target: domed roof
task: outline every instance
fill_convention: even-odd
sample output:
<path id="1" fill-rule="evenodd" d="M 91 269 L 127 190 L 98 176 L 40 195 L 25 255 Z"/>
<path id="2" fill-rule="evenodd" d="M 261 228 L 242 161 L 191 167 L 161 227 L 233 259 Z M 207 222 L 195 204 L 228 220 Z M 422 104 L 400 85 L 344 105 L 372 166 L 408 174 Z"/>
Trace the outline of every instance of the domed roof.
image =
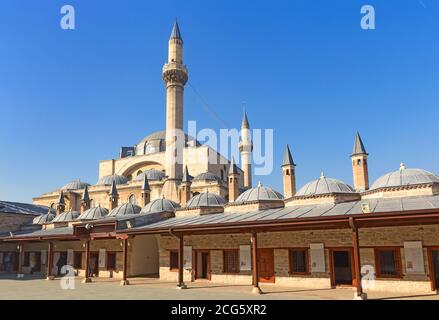
<path id="1" fill-rule="evenodd" d="M 166 174 L 162 171 L 154 169 L 149 169 L 151 170 L 147 170 L 138 175 L 134 180 L 135 181 L 143 181 L 146 174 L 148 181 L 160 181 L 166 178 Z"/>
<path id="2" fill-rule="evenodd" d="M 100 206 L 96 206 L 98 207 L 91 208 L 83 212 L 77 219 L 80 220 L 96 220 L 104 217 L 108 215 L 109 213 L 108 209 L 104 208 Z"/>
<path id="3" fill-rule="evenodd" d="M 197 195 L 189 200 L 186 205 L 187 208 L 210 207 L 220 207 L 225 205 L 226 204 L 226 200 L 222 197 L 216 194 L 208 192 L 204 193 L 202 193 Z"/>
<path id="4" fill-rule="evenodd" d="M 149 135 L 144 138 L 137 144 L 138 150 L 141 154 L 145 153 L 145 150 L 142 150 L 146 143 L 151 143 L 157 147 L 159 148 L 154 151 L 155 152 L 160 152 L 165 151 L 166 146 L 164 142 L 165 142 L 166 138 L 166 130 L 162 130 L 164 131 L 158 131 L 153 133 Z M 201 145 L 195 139 L 195 138 L 188 136 L 190 135 L 185 134 L 185 143 L 192 142 L 197 145 Z"/>
<path id="5" fill-rule="evenodd" d="M 85 186 L 90 186 L 90 184 L 83 182 L 79 180 L 74 180 L 76 181 L 72 181 L 62 187 L 61 190 L 77 190 L 84 189 L 87 187 Z"/>
<path id="6" fill-rule="evenodd" d="M 110 217 L 121 216 L 137 214 L 141 211 L 141 207 L 133 204 L 129 202 L 124 204 L 123 204 L 113 209 L 108 215 Z"/>
<path id="7" fill-rule="evenodd" d="M 425 170 L 421 169 L 410 168 L 406 168 L 404 164 L 401 164 L 400 169 L 396 171 L 388 173 L 377 179 L 372 185 L 370 190 L 382 188 L 402 186 L 423 184 L 434 183 L 439 183 L 439 176 Z"/>
<path id="8" fill-rule="evenodd" d="M 174 212 L 176 208 L 180 208 L 180 205 L 170 200 L 162 198 L 163 199 L 157 199 L 147 204 L 141 211 L 141 213 L 145 213 L 162 212 L 166 211 L 169 212 Z"/>
<path id="9" fill-rule="evenodd" d="M 274 190 L 268 187 L 263 186 L 260 182 L 257 187 L 249 189 L 243 193 L 237 198 L 235 202 L 238 203 L 250 202 L 255 201 L 278 200 L 282 200 L 284 198 L 281 194 Z"/>
<path id="10" fill-rule="evenodd" d="M 128 183 L 128 179 L 126 177 L 119 175 L 115 174 L 113 175 L 108 175 L 103 177 L 99 179 L 96 185 L 112 185 L 112 184 L 114 180 L 117 185 L 120 185 Z"/>
<path id="11" fill-rule="evenodd" d="M 198 175 L 193 178 L 193 181 L 221 181 L 221 178 L 214 174 L 210 172 L 205 172 Z"/>
<path id="12" fill-rule="evenodd" d="M 76 211 L 67 211 L 55 216 L 55 218 L 51 221 L 52 223 L 59 222 L 70 222 L 75 220 L 79 217 L 80 213 Z"/>
<path id="13" fill-rule="evenodd" d="M 312 181 L 306 184 L 297 192 L 295 196 L 307 196 L 327 194 L 334 193 L 353 193 L 354 189 L 347 184 L 339 180 L 325 177 L 322 172 L 320 179 Z"/>
<path id="14" fill-rule="evenodd" d="M 55 217 L 56 216 L 55 213 L 49 212 L 48 213 L 38 216 L 34 218 L 32 224 L 38 225 L 47 224 L 45 223 L 50 223 Z"/>

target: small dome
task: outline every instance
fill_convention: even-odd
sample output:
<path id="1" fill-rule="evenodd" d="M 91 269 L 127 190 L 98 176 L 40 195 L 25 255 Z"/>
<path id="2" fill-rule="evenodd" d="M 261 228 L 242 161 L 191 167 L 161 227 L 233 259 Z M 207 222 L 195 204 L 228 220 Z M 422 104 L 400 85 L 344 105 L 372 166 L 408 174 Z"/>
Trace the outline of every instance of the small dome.
<path id="1" fill-rule="evenodd" d="M 110 217 L 122 216 L 129 215 L 137 214 L 141 211 L 141 207 L 128 202 L 117 207 L 111 211 L 108 215 Z"/>
<path id="2" fill-rule="evenodd" d="M 96 220 L 104 217 L 108 215 L 109 213 L 108 209 L 99 206 L 92 208 L 85 211 L 76 219 L 79 220 Z"/>
<path id="3" fill-rule="evenodd" d="M 146 174 L 148 181 L 160 181 L 165 179 L 166 178 L 166 174 L 163 171 L 152 169 L 148 170 L 147 170 L 138 175 L 134 180 L 135 181 L 143 181 Z"/>
<path id="4" fill-rule="evenodd" d="M 307 196 L 327 194 L 334 193 L 353 193 L 354 189 L 350 186 L 342 181 L 330 178 L 325 177 L 322 172 L 320 179 L 312 181 L 306 184 L 297 192 L 295 196 Z"/>
<path id="5" fill-rule="evenodd" d="M 396 171 L 388 173 L 381 177 L 376 180 L 372 185 L 370 190 L 382 188 L 403 186 L 424 184 L 435 183 L 439 183 L 439 176 L 425 170 L 421 169 L 410 168 L 406 168 L 404 164 L 401 164 L 400 169 Z"/>
<path id="6" fill-rule="evenodd" d="M 193 179 L 194 183 L 196 181 L 221 181 L 221 178 L 214 174 L 209 172 L 204 172 L 206 173 L 202 173 L 194 177 Z"/>
<path id="7" fill-rule="evenodd" d="M 176 208 L 180 208 L 180 205 L 170 200 L 166 199 L 162 198 L 164 199 L 157 199 L 147 204 L 141 211 L 141 213 L 145 213 L 164 212 L 174 212 Z"/>
<path id="8" fill-rule="evenodd" d="M 90 184 L 83 182 L 79 180 L 75 180 L 75 181 L 70 182 L 62 187 L 61 190 L 81 190 L 86 188 L 86 186 L 90 186 Z"/>
<path id="9" fill-rule="evenodd" d="M 113 181 L 115 181 L 117 185 L 120 185 L 128 183 L 128 179 L 126 177 L 119 175 L 113 174 L 115 175 L 110 175 L 100 178 L 96 185 L 112 185 Z"/>
<path id="10" fill-rule="evenodd" d="M 257 187 L 249 189 L 243 193 L 236 199 L 235 203 L 240 203 L 256 201 L 277 200 L 282 200 L 283 196 L 279 193 L 271 188 L 263 186 L 260 182 Z"/>
<path id="11" fill-rule="evenodd" d="M 76 211 L 67 211 L 69 212 L 64 212 L 60 214 L 55 216 L 55 218 L 51 221 L 52 223 L 59 222 L 70 222 L 75 220 L 79 217 L 80 213 Z"/>
<path id="12" fill-rule="evenodd" d="M 38 225 L 42 225 L 48 223 L 50 223 L 55 217 L 56 216 L 55 213 L 49 212 L 49 213 L 38 216 L 34 218 L 32 224 Z"/>
<path id="13" fill-rule="evenodd" d="M 226 200 L 222 197 L 216 194 L 208 192 L 204 193 L 202 193 L 197 195 L 189 200 L 186 205 L 187 208 L 210 207 L 221 207 L 225 205 L 226 204 Z"/>
<path id="14" fill-rule="evenodd" d="M 166 130 L 158 131 L 151 134 L 146 137 L 139 142 L 136 146 L 136 155 L 152 154 L 155 153 L 162 152 L 166 150 Z M 185 133 L 185 143 L 188 145 L 201 145 L 194 138 L 189 136 Z"/>

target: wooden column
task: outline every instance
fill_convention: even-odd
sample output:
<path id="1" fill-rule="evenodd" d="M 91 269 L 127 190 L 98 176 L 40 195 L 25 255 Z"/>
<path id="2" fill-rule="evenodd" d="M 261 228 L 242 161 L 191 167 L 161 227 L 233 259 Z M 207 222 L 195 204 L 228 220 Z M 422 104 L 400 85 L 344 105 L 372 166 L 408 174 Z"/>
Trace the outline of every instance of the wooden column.
<path id="1" fill-rule="evenodd" d="M 120 285 L 122 286 L 129 285 L 129 281 L 127 280 L 128 268 L 128 239 L 127 237 L 123 239 L 123 278 L 121 281 Z"/>
<path id="2" fill-rule="evenodd" d="M 17 277 L 22 277 L 23 275 L 22 269 L 23 265 L 24 257 L 24 247 L 22 242 L 21 242 L 18 244 L 19 256 Z"/>
<path id="3" fill-rule="evenodd" d="M 47 254 L 46 261 L 46 280 L 53 280 L 54 278 L 53 274 L 52 276 L 53 260 L 53 243 L 49 241 Z"/>
<path id="4" fill-rule="evenodd" d="M 361 280 L 361 264 L 360 255 L 359 238 L 358 229 L 355 223 L 355 222 L 354 218 L 350 217 L 349 219 L 349 223 L 351 227 L 352 231 L 353 252 L 354 264 L 355 276 L 356 294 L 355 299 L 365 299 L 368 297 L 367 296 L 363 291 Z"/>
<path id="5" fill-rule="evenodd" d="M 180 289 L 186 289 L 187 287 L 184 282 L 184 239 L 183 235 L 180 235 L 178 239 L 179 239 L 178 264 L 178 284 L 177 288 Z"/>
<path id="6" fill-rule="evenodd" d="M 90 240 L 87 240 L 85 244 L 85 252 L 86 256 L 85 259 L 85 277 L 83 281 L 83 283 L 88 283 L 92 282 L 90 275 Z"/>
<path id="7" fill-rule="evenodd" d="M 258 260 L 257 239 L 257 233 L 253 232 L 251 237 L 252 249 L 252 281 L 253 287 L 252 292 L 256 294 L 260 294 L 263 292 L 262 291 L 259 286 L 259 271 Z"/>

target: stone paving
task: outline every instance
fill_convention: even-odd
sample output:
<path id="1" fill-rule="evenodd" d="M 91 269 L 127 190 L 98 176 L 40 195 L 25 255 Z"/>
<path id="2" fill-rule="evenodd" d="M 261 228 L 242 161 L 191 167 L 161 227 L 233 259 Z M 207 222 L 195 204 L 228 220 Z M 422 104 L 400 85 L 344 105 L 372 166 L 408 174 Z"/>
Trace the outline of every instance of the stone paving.
<path id="1" fill-rule="evenodd" d="M 228 299 L 233 300 L 280 300 L 352 300 L 354 296 L 354 290 L 350 288 L 312 290 L 308 289 L 295 289 L 273 285 L 260 285 L 265 294 L 257 295 L 251 293 L 251 286 L 224 285 L 205 282 L 189 283 L 187 290 L 177 290 L 174 282 L 161 281 L 155 278 L 140 278 L 130 279 L 130 286 L 120 287 L 119 281 L 108 279 L 98 279 L 88 284 L 83 284 L 80 278 L 75 279 L 75 290 L 62 290 L 60 279 L 49 281 L 39 278 L 27 276 L 22 279 L 17 279 L 13 276 L 2 276 L 0 278 L 0 300 L 30 300 L 34 299 L 51 300 L 106 300 L 110 299 L 123 300 L 222 300 Z M 433 299 L 438 300 L 439 296 L 435 294 L 415 296 L 387 293 L 369 294 L 369 299 Z"/>

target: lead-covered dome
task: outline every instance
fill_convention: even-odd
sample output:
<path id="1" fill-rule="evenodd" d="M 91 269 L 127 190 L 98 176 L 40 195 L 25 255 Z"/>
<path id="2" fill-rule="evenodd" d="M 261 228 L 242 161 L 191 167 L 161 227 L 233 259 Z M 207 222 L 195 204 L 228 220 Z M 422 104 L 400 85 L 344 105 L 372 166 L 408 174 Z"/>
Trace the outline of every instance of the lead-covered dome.
<path id="1" fill-rule="evenodd" d="M 162 198 L 164 199 L 157 199 L 147 204 L 141 211 L 141 213 L 145 213 L 164 212 L 174 212 L 176 208 L 177 210 L 181 206 L 173 201 L 166 199 Z"/>
<path id="2" fill-rule="evenodd" d="M 136 155 L 143 155 L 156 153 L 160 152 L 164 152 L 166 149 L 166 131 L 164 130 L 162 131 L 158 131 L 151 134 L 146 137 L 139 142 L 136 146 Z M 185 144 L 188 145 L 194 146 L 199 144 L 195 139 L 185 134 Z"/>
<path id="3" fill-rule="evenodd" d="M 320 179 L 312 181 L 306 184 L 297 192 L 295 196 L 309 196 L 326 194 L 337 193 L 355 193 L 354 189 L 350 186 L 342 181 L 335 179 L 325 177 L 322 172 Z"/>
<path id="4" fill-rule="evenodd" d="M 210 172 L 205 172 L 198 175 L 193 178 L 193 182 L 200 181 L 221 181 L 221 178 L 214 174 Z"/>
<path id="5" fill-rule="evenodd" d="M 124 204 L 123 204 L 113 209 L 108 215 L 108 217 L 112 217 L 121 216 L 138 214 L 141 210 L 141 207 L 133 204 L 129 202 Z"/>
<path id="6" fill-rule="evenodd" d="M 204 193 L 202 193 L 195 196 L 188 201 L 186 205 L 187 208 L 212 207 L 221 207 L 225 205 L 226 204 L 226 200 L 222 197 L 216 194 L 208 192 Z"/>
<path id="7" fill-rule="evenodd" d="M 51 221 L 52 223 L 59 222 L 70 222 L 74 221 L 79 217 L 80 213 L 76 211 L 67 211 L 55 216 L 55 218 Z"/>
<path id="8" fill-rule="evenodd" d="M 49 212 L 48 213 L 38 216 L 34 218 L 32 224 L 39 225 L 41 225 L 49 223 L 56 217 L 55 213 Z"/>
<path id="9" fill-rule="evenodd" d="M 260 182 L 257 187 L 249 189 L 243 193 L 236 199 L 235 203 L 240 203 L 258 201 L 265 201 L 270 200 L 268 201 L 278 200 L 282 200 L 285 198 L 280 193 L 276 191 L 271 188 L 263 186 Z"/>
<path id="10" fill-rule="evenodd" d="M 61 190 L 80 190 L 84 189 L 88 186 L 90 186 L 90 184 L 83 182 L 79 180 L 75 180 L 68 183 L 62 187 L 61 186 Z"/>
<path id="11" fill-rule="evenodd" d="M 439 176 L 437 175 L 422 169 L 410 168 L 406 168 L 404 164 L 401 164 L 400 169 L 396 171 L 386 174 L 376 180 L 372 185 L 370 190 L 390 187 L 394 187 L 414 185 L 424 184 L 439 183 Z"/>
<path id="12" fill-rule="evenodd" d="M 99 179 L 96 185 L 112 185 L 113 181 L 115 181 L 116 185 L 120 185 L 128 183 L 128 179 L 126 177 L 119 175 L 116 174 L 112 175 L 108 175 L 103 177 Z"/>
<path id="13" fill-rule="evenodd" d="M 166 178 L 166 174 L 162 171 L 154 169 L 149 169 L 151 170 L 147 170 L 138 175 L 134 180 L 135 181 L 143 181 L 144 179 L 145 174 L 148 180 L 149 181 L 160 181 L 165 179 Z"/>
<path id="14" fill-rule="evenodd" d="M 100 206 L 96 206 L 98 207 L 91 208 L 83 212 L 77 219 L 78 220 L 95 220 L 100 219 L 108 215 L 109 213 L 108 209 L 104 208 Z"/>

